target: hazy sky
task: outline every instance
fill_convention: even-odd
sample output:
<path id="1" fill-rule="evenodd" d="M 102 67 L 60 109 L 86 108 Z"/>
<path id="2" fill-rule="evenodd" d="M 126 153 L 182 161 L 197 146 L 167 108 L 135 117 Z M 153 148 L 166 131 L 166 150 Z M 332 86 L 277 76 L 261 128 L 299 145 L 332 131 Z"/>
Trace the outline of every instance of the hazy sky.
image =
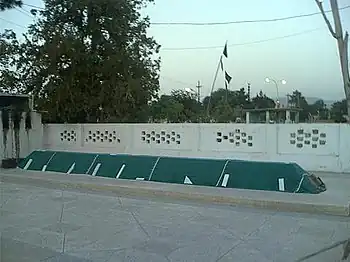
<path id="1" fill-rule="evenodd" d="M 295 89 L 299 90 L 306 96 L 320 97 L 326 99 L 340 99 L 344 98 L 336 41 L 330 35 L 321 15 L 316 16 L 269 23 L 238 24 L 211 26 L 184 26 L 152 25 L 148 32 L 162 45 L 161 54 L 161 93 L 168 92 L 172 89 L 183 89 L 187 87 L 195 87 L 198 80 L 203 84 L 202 97 L 209 94 L 215 71 L 226 40 L 229 46 L 228 50 L 229 58 L 224 60 L 225 68 L 233 78 L 230 89 L 237 89 L 251 82 L 253 95 L 261 89 L 272 97 L 276 97 L 276 90 L 273 84 L 265 84 L 264 79 L 268 76 L 277 80 L 285 79 L 288 83 L 279 87 L 281 96 Z M 150 16 L 152 22 L 221 22 L 243 20 L 270 19 L 319 12 L 314 0 L 221 0 L 217 1 L 209 0 L 155 0 L 155 4 L 150 5 L 144 12 Z M 1 13 L 2 18 L 12 21 L 20 25 L 25 26 L 32 22 L 32 18 L 16 10 Z M 350 8 L 340 11 L 344 30 L 350 30 Z M 19 33 L 26 30 L 18 26 L 0 20 L 0 29 L 13 28 Z M 240 45 L 246 43 L 290 35 L 302 33 L 296 36 L 254 44 Z M 217 48 L 181 50 L 170 50 L 174 48 L 211 47 L 222 46 Z M 216 89 L 224 86 L 223 74 L 219 73 Z M 23 0 L 27 4 L 43 6 L 41 0 Z M 338 0 L 339 8 L 350 4 L 350 0 Z M 329 1 L 325 0 L 324 5 L 326 10 L 330 9 Z M 30 10 L 26 5 L 23 9 Z M 327 14 L 331 20 L 331 14 Z"/>

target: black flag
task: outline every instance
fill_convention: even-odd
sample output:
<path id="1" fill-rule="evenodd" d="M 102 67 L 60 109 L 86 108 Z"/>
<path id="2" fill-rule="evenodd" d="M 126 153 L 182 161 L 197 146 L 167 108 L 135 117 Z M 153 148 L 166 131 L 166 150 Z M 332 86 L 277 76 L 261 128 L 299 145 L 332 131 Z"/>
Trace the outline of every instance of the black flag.
<path id="1" fill-rule="evenodd" d="M 227 47 L 227 43 L 226 43 L 223 51 L 223 55 L 227 58 L 228 58 L 228 52 Z"/>
<path id="2" fill-rule="evenodd" d="M 225 70 L 225 78 L 228 84 L 231 82 L 232 78 Z"/>

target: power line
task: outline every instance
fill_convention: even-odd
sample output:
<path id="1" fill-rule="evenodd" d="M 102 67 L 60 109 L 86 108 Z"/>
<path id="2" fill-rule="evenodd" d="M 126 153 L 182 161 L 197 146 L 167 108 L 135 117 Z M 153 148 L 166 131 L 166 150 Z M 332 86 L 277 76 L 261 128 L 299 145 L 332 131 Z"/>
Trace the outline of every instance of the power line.
<path id="1" fill-rule="evenodd" d="M 23 7 L 19 8 L 28 14 L 32 17 L 34 17 L 36 16 L 32 14 L 31 11 L 29 11 L 23 8 Z"/>
<path id="2" fill-rule="evenodd" d="M 262 23 L 275 22 L 288 20 L 302 18 L 314 16 L 319 15 L 322 13 L 320 12 L 316 12 L 314 13 L 304 14 L 278 18 L 268 19 L 248 20 L 229 21 L 225 22 L 197 22 L 199 23 L 191 22 L 154 22 L 150 24 L 153 25 L 176 25 L 195 26 L 203 26 L 224 25 L 234 24 L 255 23 Z M 339 8 L 339 10 L 344 10 L 350 8 L 350 5 L 349 5 Z M 332 10 L 328 10 L 324 12 L 327 13 L 332 12 Z"/>
<path id="3" fill-rule="evenodd" d="M 200 23 L 186 22 L 157 22 L 149 23 L 152 25 L 187 25 L 200 26 L 221 25 L 237 24 L 252 23 L 260 23 L 275 22 L 288 20 L 302 18 L 314 16 L 321 14 L 321 12 L 313 12 L 315 13 L 304 14 L 278 18 L 269 19 L 247 20 L 230 21 L 226 22 L 204 22 Z M 44 8 L 35 5 L 27 4 L 23 4 L 29 7 L 45 10 Z M 339 8 L 339 10 L 345 10 L 350 8 L 350 5 L 349 5 Z M 332 10 L 328 10 L 324 12 L 327 13 L 332 12 Z"/>
<path id="4" fill-rule="evenodd" d="M 24 6 L 26 6 L 38 9 L 45 10 L 43 7 L 40 7 L 35 5 L 27 4 L 23 3 Z"/>
<path id="5" fill-rule="evenodd" d="M 14 22 L 8 20 L 0 17 L 0 21 L 1 20 L 7 23 L 12 24 L 19 27 L 26 29 L 27 28 L 23 26 Z"/>
<path id="6" fill-rule="evenodd" d="M 31 18 L 35 17 L 30 13 L 29 12 L 22 8 L 21 9 L 16 7 L 15 10 L 16 10 L 21 13 Z"/>
<path id="7" fill-rule="evenodd" d="M 170 77 L 164 76 L 161 75 L 160 77 L 166 80 L 176 83 L 186 86 L 191 86 L 191 88 L 194 84 L 187 83 L 176 79 Z"/>
<path id="8" fill-rule="evenodd" d="M 324 29 L 325 28 L 314 28 L 316 29 L 307 30 L 300 32 L 292 34 L 277 37 L 259 40 L 255 41 L 239 43 L 228 45 L 229 47 L 240 46 L 250 45 L 262 43 L 267 42 L 284 39 L 298 36 L 311 33 L 317 31 Z M 161 51 L 174 51 L 193 50 L 202 50 L 217 49 L 221 49 L 223 48 L 222 44 L 221 46 L 213 46 L 193 47 L 173 48 L 161 48 Z"/>
<path id="9" fill-rule="evenodd" d="M 325 28 L 315 28 L 317 29 L 313 29 L 300 32 L 292 34 L 282 36 L 271 38 L 254 41 L 248 42 L 239 43 L 228 45 L 230 47 L 241 46 L 257 44 L 267 42 L 285 39 L 302 35 L 314 32 Z M 211 46 L 193 47 L 173 48 L 161 48 L 161 51 L 175 51 L 196 50 L 204 50 L 217 49 L 221 49 L 222 45 L 220 46 Z M 2 20 L 10 24 L 26 29 L 26 27 L 16 23 L 0 17 L 0 20 Z"/>
<path id="10" fill-rule="evenodd" d="M 149 24 L 154 25 L 178 25 L 197 26 L 202 26 L 223 25 L 235 24 L 254 23 L 262 23 L 275 22 L 288 20 L 302 18 L 314 16 L 319 15 L 322 13 L 320 12 L 315 12 L 313 13 L 304 14 L 277 18 L 268 19 L 246 20 L 231 21 L 223 22 L 197 22 L 199 23 L 191 22 L 153 22 Z M 45 10 L 45 8 L 29 4 L 23 4 L 23 5 L 34 8 Z M 350 9 L 350 5 L 348 5 L 340 8 L 338 9 L 340 10 Z M 327 13 L 332 12 L 332 10 L 328 10 L 324 12 Z"/>

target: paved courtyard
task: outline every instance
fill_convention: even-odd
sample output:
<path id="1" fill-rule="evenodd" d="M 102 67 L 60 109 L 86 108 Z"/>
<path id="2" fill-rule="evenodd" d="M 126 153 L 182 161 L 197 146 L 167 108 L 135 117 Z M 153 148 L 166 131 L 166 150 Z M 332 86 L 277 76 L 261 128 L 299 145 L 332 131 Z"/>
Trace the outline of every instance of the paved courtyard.
<path id="1" fill-rule="evenodd" d="M 89 261 L 104 262 L 131 261 L 143 262 L 196 261 L 200 262 L 251 261 L 280 261 L 285 262 L 292 261 L 350 236 L 350 218 L 288 213 L 279 213 L 262 210 L 245 209 L 220 205 L 206 205 L 187 202 L 173 202 L 151 199 L 141 199 L 119 198 L 112 195 L 93 194 L 56 190 L 4 183 L 0 183 L 1 195 L 0 225 L 1 237 L 1 262 L 39 261 L 54 262 L 85 262 Z M 322 262 L 339 261 L 343 249 L 339 247 L 308 260 Z"/>

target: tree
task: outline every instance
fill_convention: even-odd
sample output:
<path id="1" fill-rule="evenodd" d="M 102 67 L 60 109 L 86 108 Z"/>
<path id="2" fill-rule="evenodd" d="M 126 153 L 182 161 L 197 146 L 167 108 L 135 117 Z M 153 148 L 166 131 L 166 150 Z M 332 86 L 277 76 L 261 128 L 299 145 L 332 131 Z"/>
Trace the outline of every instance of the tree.
<path id="1" fill-rule="evenodd" d="M 198 103 L 196 95 L 182 90 L 175 90 L 171 92 L 171 96 L 179 103 L 183 105 L 183 111 L 181 115 L 182 122 L 188 121 L 191 122 L 196 122 L 200 121 L 202 110 L 202 104 Z"/>
<path id="2" fill-rule="evenodd" d="M 212 120 L 217 123 L 226 123 L 235 122 L 237 118 L 242 116 L 241 109 L 239 106 L 233 107 L 230 104 L 226 103 L 221 103 L 216 106 L 212 114 Z"/>
<path id="3" fill-rule="evenodd" d="M 116 3 L 112 0 L 91 1 L 87 0 L 45 0 L 45 10 L 36 11 L 38 18 L 25 35 L 25 42 L 20 45 L 18 53 L 20 57 L 12 69 L 20 74 L 20 80 L 26 93 L 34 93 L 37 109 L 49 112 L 51 122 L 124 122 L 147 121 L 148 103 L 155 98 L 159 89 L 158 73 L 159 69 L 159 58 L 155 58 L 159 50 L 159 45 L 151 38 L 146 35 L 146 31 L 149 26 L 149 18 L 141 18 L 140 9 L 153 0 L 127 0 Z"/>
<path id="4" fill-rule="evenodd" d="M 163 121 L 175 123 L 192 122 L 197 122 L 201 121 L 202 117 L 203 109 L 201 104 L 196 100 L 196 96 L 190 93 L 180 90 L 173 90 L 170 95 L 162 95 L 159 100 L 152 103 L 151 108 L 151 117 L 153 121 L 160 122 L 158 121 L 164 122 Z"/>
<path id="5" fill-rule="evenodd" d="M 345 98 L 344 100 L 336 102 L 332 104 L 330 112 L 331 116 L 331 119 L 337 123 L 343 123 L 347 122 L 346 118 L 344 116 L 348 115 L 347 114 L 347 102 Z"/>
<path id="6" fill-rule="evenodd" d="M 308 121 L 309 118 L 310 120 L 310 108 L 308 103 L 302 93 L 297 90 L 295 90 L 288 98 L 288 104 L 294 105 L 297 108 L 303 109 L 302 110 L 299 115 L 299 120 L 302 122 Z"/>
<path id="7" fill-rule="evenodd" d="M 276 105 L 274 100 L 266 96 L 267 95 L 263 93 L 261 89 L 260 92 L 253 98 L 252 99 L 252 103 L 254 108 L 260 109 L 269 108 L 275 108 L 275 104 Z"/>
<path id="8" fill-rule="evenodd" d="M 0 11 L 5 11 L 5 10 L 17 7 L 21 7 L 23 3 L 21 0 L 0 0 Z"/>
<path id="9" fill-rule="evenodd" d="M 337 40 L 339 56 L 340 60 L 341 70 L 343 81 L 345 95 L 347 103 L 347 113 L 349 121 L 350 119 L 350 77 L 349 66 L 348 55 L 349 57 L 348 48 L 348 43 L 349 35 L 347 31 L 345 31 L 345 37 L 344 35 L 341 22 L 337 0 L 330 0 L 334 23 L 334 30 L 331 24 L 325 13 L 321 0 L 315 0 L 317 5 L 318 6 L 327 25 L 329 30 L 333 37 Z"/>
<path id="10" fill-rule="evenodd" d="M 216 107 L 220 106 L 225 103 L 229 105 L 233 108 L 237 106 L 240 106 L 245 108 L 249 103 L 249 96 L 242 87 L 240 90 L 231 91 L 233 90 L 228 90 L 221 88 L 212 93 L 211 96 L 210 108 L 209 113 L 214 112 Z M 209 100 L 209 96 L 206 96 L 203 101 L 203 105 L 207 108 Z"/>
<path id="11" fill-rule="evenodd" d="M 210 111 L 210 117 L 213 121 L 220 122 L 228 122 L 235 121 L 236 118 L 242 116 L 241 112 L 243 108 L 250 108 L 251 104 L 249 101 L 249 95 L 246 93 L 244 87 L 239 90 L 235 90 L 235 91 L 223 89 L 219 89 L 213 92 L 211 96 L 210 108 L 209 113 Z M 207 108 L 209 100 L 209 97 L 204 97 L 203 104 L 204 108 Z"/>
<path id="12" fill-rule="evenodd" d="M 168 95 L 162 95 L 157 101 L 153 101 L 151 105 L 150 112 L 151 119 L 149 119 L 153 122 L 171 122 L 169 123 L 179 122 L 181 112 L 183 111 L 183 105 L 175 100 L 172 96 Z"/>
<path id="13" fill-rule="evenodd" d="M 18 93 L 22 89 L 21 84 L 19 80 L 21 75 L 15 70 L 13 70 L 13 66 L 15 66 L 18 60 L 19 44 L 16 39 L 16 35 L 13 31 L 9 30 L 5 30 L 4 33 L 0 33 L 0 84 L 1 82 L 0 88 L 0 92 L 7 93 Z"/>
<path id="14" fill-rule="evenodd" d="M 316 117 L 320 120 L 326 120 L 328 119 L 329 111 L 326 106 L 326 105 L 322 99 L 320 99 L 311 105 L 309 105 L 309 110 L 310 114 Z"/>

